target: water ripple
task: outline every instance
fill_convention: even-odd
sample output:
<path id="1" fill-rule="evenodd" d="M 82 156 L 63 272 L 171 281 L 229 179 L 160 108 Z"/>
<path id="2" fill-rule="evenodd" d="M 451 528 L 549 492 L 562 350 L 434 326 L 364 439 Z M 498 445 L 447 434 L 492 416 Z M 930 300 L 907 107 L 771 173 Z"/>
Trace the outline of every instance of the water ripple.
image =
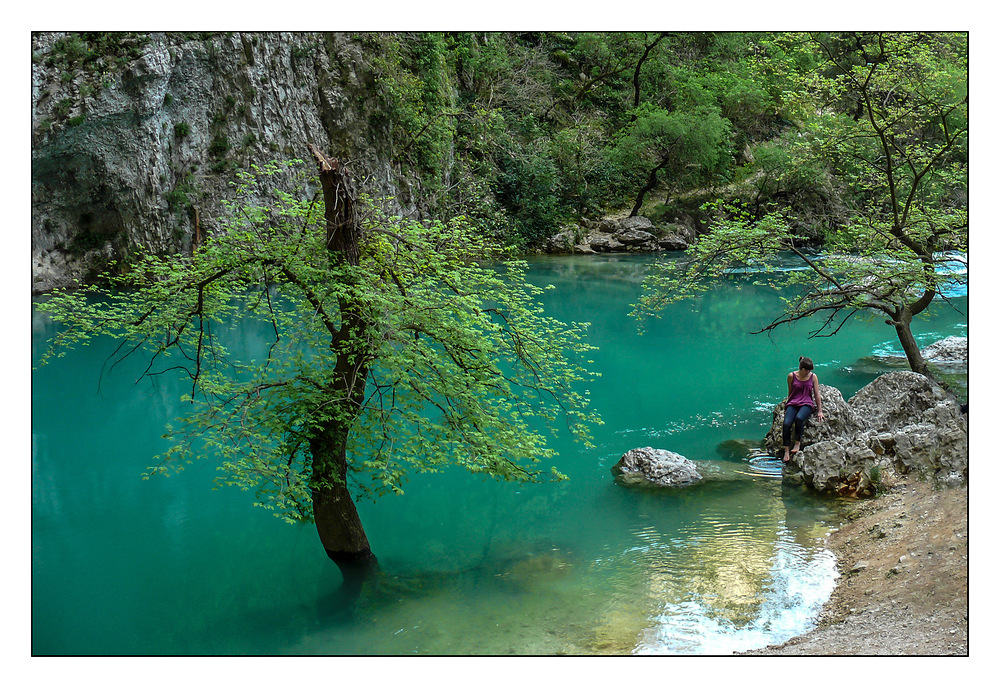
<path id="1" fill-rule="evenodd" d="M 754 455 L 748 460 L 749 472 L 754 475 L 778 478 L 782 477 L 783 462 L 779 459 L 769 454 Z"/>

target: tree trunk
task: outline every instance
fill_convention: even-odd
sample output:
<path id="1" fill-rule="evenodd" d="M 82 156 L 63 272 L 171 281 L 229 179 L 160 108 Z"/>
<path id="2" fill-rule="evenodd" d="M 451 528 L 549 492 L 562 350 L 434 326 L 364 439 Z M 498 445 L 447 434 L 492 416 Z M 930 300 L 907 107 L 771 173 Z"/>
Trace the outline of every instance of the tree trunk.
<path id="1" fill-rule="evenodd" d="M 370 353 L 366 348 L 364 334 L 367 326 L 360 303 L 343 297 L 339 302 L 340 322 L 326 323 L 332 333 L 331 348 L 337 355 L 333 380 L 329 391 L 331 399 L 336 400 L 332 415 L 323 422 L 323 428 L 309 441 L 313 464 L 313 514 L 318 534 L 327 554 L 338 566 L 343 576 L 343 602 L 350 603 L 357 597 L 364 581 L 375 569 L 377 561 L 372 552 L 347 484 L 347 447 L 349 430 L 363 405 Z M 335 159 L 329 158 L 310 145 L 318 167 L 325 202 L 326 242 L 331 261 L 358 266 L 360 230 L 354 206 L 354 194 L 346 169 Z"/>
<path id="2" fill-rule="evenodd" d="M 639 59 L 633 74 L 633 108 L 638 108 L 640 101 L 640 76 L 641 68 L 653 49 L 663 38 L 667 36 L 667 32 L 660 32 L 654 41 L 646 47 L 643 54 Z M 635 121 L 636 115 L 632 114 L 631 121 Z"/>
<path id="3" fill-rule="evenodd" d="M 347 485 L 347 458 L 346 453 L 347 427 L 336 421 L 331 421 L 327 428 L 311 439 L 310 446 L 313 462 L 313 513 L 316 526 L 321 542 L 327 554 L 340 570 L 344 580 L 344 591 L 354 596 L 359 592 L 363 582 L 374 569 L 377 561 L 370 548 L 369 542 Z"/>
<path id="4" fill-rule="evenodd" d="M 645 186 L 639 190 L 637 199 L 633 208 L 630 213 L 630 217 L 636 216 L 640 210 L 646 194 L 655 188 L 658 182 L 658 172 L 668 164 L 670 158 L 668 153 L 655 168 L 650 171 Z"/>
<path id="5" fill-rule="evenodd" d="M 930 378 L 934 379 L 930 372 L 911 330 L 910 323 L 912 317 L 909 313 L 905 313 L 899 317 L 892 323 L 895 329 L 911 370 Z"/>

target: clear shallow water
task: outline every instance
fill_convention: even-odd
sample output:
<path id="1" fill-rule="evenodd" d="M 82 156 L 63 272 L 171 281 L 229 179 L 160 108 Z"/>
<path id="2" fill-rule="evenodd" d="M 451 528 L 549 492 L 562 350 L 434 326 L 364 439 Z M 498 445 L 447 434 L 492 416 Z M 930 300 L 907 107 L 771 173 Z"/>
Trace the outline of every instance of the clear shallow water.
<path id="1" fill-rule="evenodd" d="M 139 479 L 152 456 L 163 449 L 162 426 L 181 412 L 179 386 L 167 379 L 133 384 L 142 369 L 138 360 L 102 372 L 109 342 L 78 351 L 34 372 L 32 402 L 32 649 L 35 654 L 475 654 L 636 653 L 724 654 L 782 641 L 807 629 L 834 585 L 835 567 L 822 542 L 836 518 L 835 504 L 782 486 L 775 463 L 726 451 L 724 441 L 762 438 L 784 390 L 784 377 L 803 353 L 817 361 L 817 374 L 848 397 L 878 374 L 898 351 L 891 328 L 878 322 L 855 321 L 836 337 L 806 341 L 807 326 L 780 331 L 772 338 L 746 334 L 766 324 L 780 303 L 775 292 L 737 280 L 711 291 L 701 303 L 677 305 L 639 336 L 628 314 L 648 258 L 573 257 L 532 260 L 531 279 L 557 288 L 545 293 L 546 308 L 557 317 L 591 322 L 595 369 L 603 373 L 590 392 L 606 424 L 596 429 L 594 450 L 556 440 L 560 467 L 572 480 L 557 484 L 518 486 L 484 481 L 457 471 L 413 480 L 404 495 L 358 506 L 386 578 L 365 592 L 351 617 L 333 617 L 318 610 L 340 580 L 311 526 L 289 526 L 251 505 L 252 495 L 232 489 L 213 490 L 213 467 L 206 460 L 171 478 Z M 668 493 L 629 492 L 613 485 L 609 468 L 630 448 L 649 445 L 669 449 L 723 472 L 727 478 Z M 914 327 L 921 345 L 968 329 L 964 314 L 941 303 Z M 53 326 L 38 314 L 33 318 L 33 347 L 36 357 Z M 964 312 L 965 295 L 955 294 L 952 302 Z"/>

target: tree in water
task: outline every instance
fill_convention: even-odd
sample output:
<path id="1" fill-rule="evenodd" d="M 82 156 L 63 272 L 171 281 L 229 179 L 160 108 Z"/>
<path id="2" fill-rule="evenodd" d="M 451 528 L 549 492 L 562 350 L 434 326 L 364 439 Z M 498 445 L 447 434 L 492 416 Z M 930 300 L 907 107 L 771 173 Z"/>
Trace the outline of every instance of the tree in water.
<path id="1" fill-rule="evenodd" d="M 189 413 L 167 432 L 173 444 L 148 474 L 166 473 L 202 456 L 219 462 L 222 483 L 256 491 L 258 505 L 291 522 L 314 521 L 323 547 L 342 572 L 348 600 L 378 566 L 355 505 L 355 496 L 375 497 L 401 492 L 410 472 L 436 472 L 452 464 L 502 480 L 529 482 L 566 477 L 538 464 L 555 453 L 546 446 L 546 434 L 564 429 L 589 443 L 588 425 L 599 421 L 576 385 L 589 378 L 582 359 L 591 348 L 583 340 L 585 325 L 565 324 L 545 316 L 536 299 L 540 290 L 525 281 L 525 264 L 512 260 L 485 266 L 480 260 L 505 258 L 503 251 L 459 217 L 447 222 L 416 222 L 392 215 L 358 193 L 343 164 L 310 146 L 323 190 L 309 202 L 267 188 L 268 180 L 287 166 L 273 163 L 243 175 L 223 230 L 187 257 L 145 255 L 121 276 L 106 275 L 107 286 L 59 292 L 38 308 L 62 323 L 46 358 L 105 333 L 119 341 L 114 360 L 145 351 L 149 357 L 147 377 L 177 371 L 190 379 Z M 234 318 L 255 319 L 272 334 L 262 361 L 240 351 L 244 343 L 227 341 L 225 323 Z"/>
<path id="2" fill-rule="evenodd" d="M 801 115 L 801 127 L 784 141 L 790 160 L 814 171 L 817 159 L 826 165 L 825 171 L 851 192 L 851 215 L 846 225 L 828 228 L 822 257 L 802 251 L 780 207 L 760 209 L 752 214 L 738 203 L 714 203 L 712 231 L 700 239 L 686 264 L 663 264 L 648 277 L 635 313 L 641 317 L 657 313 L 666 303 L 693 296 L 706 287 L 706 279 L 723 277 L 732 267 L 754 265 L 767 272 L 777 251 L 791 250 L 807 269 L 790 273 L 784 283 L 798 286 L 798 296 L 787 300 L 785 310 L 760 332 L 770 331 L 787 323 L 816 318 L 819 324 L 810 336 L 832 336 L 853 316 L 866 313 L 879 316 L 894 329 L 911 369 L 925 375 L 931 374 L 912 333 L 912 321 L 957 279 L 954 262 L 963 262 L 968 243 L 967 197 L 968 75 L 966 38 L 962 35 L 904 33 L 842 37 L 791 35 L 777 39 L 781 54 L 794 56 L 790 62 L 815 66 L 805 73 L 787 75 L 794 87 L 785 94 L 785 106 Z"/>

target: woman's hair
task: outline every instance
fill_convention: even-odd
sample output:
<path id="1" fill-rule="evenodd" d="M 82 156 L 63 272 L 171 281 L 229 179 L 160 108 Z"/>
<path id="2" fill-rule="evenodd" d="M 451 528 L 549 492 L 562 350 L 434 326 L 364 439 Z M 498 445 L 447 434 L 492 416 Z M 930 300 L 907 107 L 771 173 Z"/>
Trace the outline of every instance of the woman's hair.
<path id="1" fill-rule="evenodd" d="M 814 366 L 813 361 L 808 357 L 800 356 L 799 361 L 799 368 L 805 370 L 813 370 Z"/>

